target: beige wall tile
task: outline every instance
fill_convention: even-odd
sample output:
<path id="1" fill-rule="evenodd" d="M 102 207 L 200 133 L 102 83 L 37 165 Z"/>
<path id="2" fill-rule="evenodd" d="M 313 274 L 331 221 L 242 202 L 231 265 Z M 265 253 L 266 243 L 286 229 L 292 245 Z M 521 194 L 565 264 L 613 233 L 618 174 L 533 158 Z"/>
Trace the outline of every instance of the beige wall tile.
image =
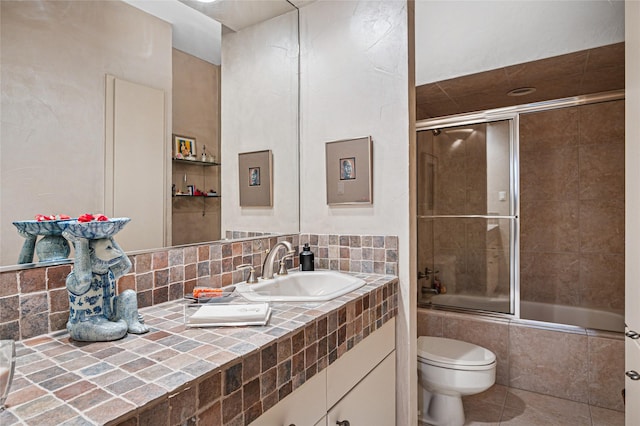
<path id="1" fill-rule="evenodd" d="M 625 291 L 624 270 L 624 254 L 588 253 L 584 253 L 580 255 L 580 294 L 581 306 L 620 310 L 624 310 L 625 305 L 624 300 Z"/>
<path id="2" fill-rule="evenodd" d="M 577 108 L 573 107 L 556 110 L 529 114 L 522 114 L 520 117 L 520 152 L 532 150 L 539 152 L 548 149 L 556 149 L 567 146 L 574 146 L 578 144 L 578 112 Z"/>
<path id="3" fill-rule="evenodd" d="M 417 310 L 417 336 L 426 336 L 443 337 L 443 323 L 445 315 L 443 312 L 439 311 L 420 309 Z"/>
<path id="4" fill-rule="evenodd" d="M 624 200 L 617 199 L 609 199 L 607 200 L 584 200 L 580 202 L 579 214 L 580 220 L 580 249 L 582 253 L 589 252 L 615 253 L 624 254 Z"/>
<path id="5" fill-rule="evenodd" d="M 475 344 L 483 347 L 492 351 L 496 356 L 497 363 L 496 368 L 496 383 L 503 385 L 508 385 L 509 381 L 509 349 L 508 345 L 509 337 L 509 329 L 507 321 L 497 321 L 472 318 L 468 316 L 457 316 L 454 314 L 450 314 L 446 318 L 443 324 L 443 337 L 455 339 Z"/>
<path id="6" fill-rule="evenodd" d="M 603 144 L 601 145 L 593 145 L 581 146 L 579 150 L 580 166 L 579 164 L 580 182 L 580 200 L 597 199 L 624 199 L 625 180 L 624 176 L 625 174 L 624 167 L 625 161 L 623 144 Z"/>
<path id="7" fill-rule="evenodd" d="M 625 362 L 624 339 L 613 339 L 589 336 L 588 340 L 589 352 L 589 403 L 596 406 L 619 411 L 624 411 L 624 405 L 621 395 L 621 391 L 625 386 L 624 380 Z"/>
<path id="8" fill-rule="evenodd" d="M 579 247 L 579 217 L 578 213 L 579 203 L 575 201 L 533 201 L 521 200 L 521 246 L 523 250 L 555 252 L 577 252 Z"/>
<path id="9" fill-rule="evenodd" d="M 534 149 L 523 151 L 520 157 L 520 189 L 522 199 L 527 201 L 540 200 L 577 200 L 579 195 L 578 146 L 573 146 L 544 149 Z"/>
<path id="10" fill-rule="evenodd" d="M 587 336 L 583 334 L 575 334 L 531 328 L 511 323 L 509 329 L 509 385 L 516 388 L 523 389 L 586 403 L 588 399 L 588 378 L 587 369 L 588 363 Z"/>
<path id="11" fill-rule="evenodd" d="M 540 253 L 527 251 L 523 248 L 520 254 L 521 293 L 522 300 L 575 305 L 579 304 L 580 274 L 580 256 L 576 253 L 550 253 L 546 252 Z"/>
<path id="12" fill-rule="evenodd" d="M 580 137 L 580 145 L 597 144 L 609 144 L 613 143 L 624 144 L 624 100 L 587 105 L 580 107 L 579 121 Z"/>

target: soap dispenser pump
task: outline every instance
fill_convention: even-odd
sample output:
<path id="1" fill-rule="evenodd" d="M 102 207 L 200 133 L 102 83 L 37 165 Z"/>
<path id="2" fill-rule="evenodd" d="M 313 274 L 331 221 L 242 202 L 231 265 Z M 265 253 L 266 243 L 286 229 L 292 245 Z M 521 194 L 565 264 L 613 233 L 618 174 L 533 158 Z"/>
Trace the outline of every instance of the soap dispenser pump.
<path id="1" fill-rule="evenodd" d="M 311 251 L 308 243 L 305 243 L 303 250 L 299 255 L 299 262 L 301 271 L 314 271 L 314 255 Z"/>

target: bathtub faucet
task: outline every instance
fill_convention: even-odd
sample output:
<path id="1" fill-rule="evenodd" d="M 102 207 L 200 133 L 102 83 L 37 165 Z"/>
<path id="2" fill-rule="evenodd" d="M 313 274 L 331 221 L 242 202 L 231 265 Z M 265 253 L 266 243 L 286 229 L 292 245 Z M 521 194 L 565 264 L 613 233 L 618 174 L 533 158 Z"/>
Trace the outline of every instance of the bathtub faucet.
<path id="1" fill-rule="evenodd" d="M 434 288 L 426 287 L 423 286 L 421 290 L 423 294 L 430 293 L 437 294 L 435 295 L 440 294 L 440 290 L 438 288 Z"/>

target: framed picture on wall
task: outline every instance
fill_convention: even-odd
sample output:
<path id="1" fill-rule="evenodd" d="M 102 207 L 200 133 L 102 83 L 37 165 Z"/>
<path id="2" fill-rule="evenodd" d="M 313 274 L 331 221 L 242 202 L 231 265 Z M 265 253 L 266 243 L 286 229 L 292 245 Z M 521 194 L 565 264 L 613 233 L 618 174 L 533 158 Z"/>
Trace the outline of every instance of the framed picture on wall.
<path id="1" fill-rule="evenodd" d="M 184 159 L 192 157 L 196 157 L 197 153 L 196 146 L 196 139 L 194 138 L 173 134 L 173 146 L 174 158 L 179 159 Z"/>
<path id="2" fill-rule="evenodd" d="M 265 150 L 238 154 L 239 160 L 239 194 L 241 207 L 271 207 L 273 204 L 273 182 L 272 173 L 273 167 L 272 150 Z"/>
<path id="3" fill-rule="evenodd" d="M 372 141 L 370 136 L 361 138 L 336 141 L 326 143 L 326 169 L 327 205 L 354 204 L 372 204 Z"/>

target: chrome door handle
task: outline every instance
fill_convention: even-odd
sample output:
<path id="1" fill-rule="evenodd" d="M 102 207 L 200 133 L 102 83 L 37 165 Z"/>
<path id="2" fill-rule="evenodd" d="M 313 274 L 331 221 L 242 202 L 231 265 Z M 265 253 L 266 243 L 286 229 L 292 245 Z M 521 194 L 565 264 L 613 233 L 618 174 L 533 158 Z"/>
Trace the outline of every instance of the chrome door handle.
<path id="1" fill-rule="evenodd" d="M 640 333 L 637 332 L 632 330 L 628 330 L 630 331 L 625 332 L 625 335 L 630 338 L 635 340 L 640 338 Z"/>
<path id="2" fill-rule="evenodd" d="M 338 421 L 337 420 L 336 425 L 341 426 L 350 426 L 350 422 L 347 420 L 343 420 L 345 421 Z"/>
<path id="3" fill-rule="evenodd" d="M 630 370 L 625 373 L 626 376 L 635 381 L 640 380 L 640 373 L 634 370 Z"/>

